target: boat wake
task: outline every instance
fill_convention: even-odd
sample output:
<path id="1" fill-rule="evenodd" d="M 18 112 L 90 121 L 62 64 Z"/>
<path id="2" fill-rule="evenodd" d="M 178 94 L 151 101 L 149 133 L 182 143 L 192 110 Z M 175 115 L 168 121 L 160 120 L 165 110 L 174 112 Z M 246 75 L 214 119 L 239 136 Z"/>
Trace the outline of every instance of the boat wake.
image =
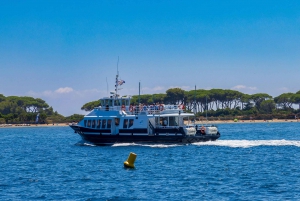
<path id="1" fill-rule="evenodd" d="M 79 142 L 78 142 L 74 145 L 79 146 L 96 146 L 96 145 L 85 141 L 81 141 Z"/>
<path id="2" fill-rule="evenodd" d="M 183 146 L 185 145 L 173 144 L 147 144 L 131 143 L 119 143 L 112 145 L 113 147 L 128 146 L 141 146 L 146 147 L 161 148 L 165 148 L 174 147 Z"/>
<path id="3" fill-rule="evenodd" d="M 213 141 L 201 142 L 193 143 L 190 145 L 199 146 L 219 146 L 237 148 L 247 148 L 261 146 L 293 146 L 300 147 L 300 141 L 286 140 L 282 139 L 284 140 L 221 140 Z M 113 147 L 117 147 L 138 146 L 143 147 L 162 148 L 169 148 L 174 147 L 187 146 L 184 144 L 154 144 L 134 143 L 118 143 L 110 145 Z M 79 142 L 75 144 L 78 146 L 98 146 L 96 145 L 91 143 L 85 142 Z"/>
<path id="4" fill-rule="evenodd" d="M 260 146 L 293 146 L 300 147 L 300 141 L 284 140 L 219 140 L 215 141 L 201 142 L 193 143 L 193 145 L 200 146 L 223 146 L 237 148 L 246 148 Z"/>

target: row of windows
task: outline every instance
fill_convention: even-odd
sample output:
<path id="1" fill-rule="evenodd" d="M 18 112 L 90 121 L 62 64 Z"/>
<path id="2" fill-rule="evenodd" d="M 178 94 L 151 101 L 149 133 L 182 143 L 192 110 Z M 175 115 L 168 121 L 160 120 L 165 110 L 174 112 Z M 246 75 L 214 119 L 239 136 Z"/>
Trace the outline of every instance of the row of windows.
<path id="1" fill-rule="evenodd" d="M 164 126 L 179 126 L 180 122 L 179 124 L 179 117 L 175 117 L 172 116 L 168 117 L 156 117 L 155 120 L 157 125 Z"/>
<path id="2" fill-rule="evenodd" d="M 124 105 L 129 106 L 130 104 L 130 99 L 124 99 L 121 98 L 117 99 L 102 99 L 100 100 L 101 102 L 102 107 L 109 106 L 120 106 Z"/>
<path id="3" fill-rule="evenodd" d="M 98 128 L 103 128 L 103 129 L 107 128 L 111 128 L 111 124 L 112 120 L 110 119 L 101 119 L 103 120 L 99 119 L 95 119 L 93 120 L 84 120 L 84 125 L 85 127 Z"/>
<path id="4" fill-rule="evenodd" d="M 96 128 L 101 129 L 99 128 L 106 129 L 111 129 L 112 119 L 94 119 L 92 120 L 84 120 L 84 126 L 87 127 Z M 131 128 L 133 126 L 134 120 L 135 119 L 124 119 L 123 122 L 123 128 Z M 115 125 L 118 126 L 119 126 L 120 119 L 119 118 L 115 118 Z"/>
<path id="5" fill-rule="evenodd" d="M 124 119 L 123 124 L 123 128 L 129 128 L 133 126 L 134 120 L 135 119 Z"/>
<path id="6" fill-rule="evenodd" d="M 84 126 L 86 127 L 102 129 L 110 129 L 112 125 L 112 121 L 114 120 L 116 126 L 119 126 L 120 122 L 120 119 L 118 118 L 114 118 L 113 120 L 111 119 L 100 119 L 84 120 Z M 156 124 L 162 126 L 179 126 L 179 117 L 156 117 L 155 120 Z M 134 123 L 134 119 L 124 119 L 123 121 L 123 125 L 120 125 L 125 129 L 130 128 L 132 127 Z"/>

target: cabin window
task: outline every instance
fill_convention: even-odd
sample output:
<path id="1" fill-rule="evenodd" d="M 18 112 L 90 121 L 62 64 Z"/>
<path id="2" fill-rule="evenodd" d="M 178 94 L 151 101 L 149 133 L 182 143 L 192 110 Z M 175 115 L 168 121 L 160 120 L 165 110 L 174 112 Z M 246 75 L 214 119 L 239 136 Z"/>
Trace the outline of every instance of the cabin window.
<path id="1" fill-rule="evenodd" d="M 88 120 L 88 122 L 87 127 L 91 127 L 91 120 Z"/>
<path id="2" fill-rule="evenodd" d="M 115 100 L 114 102 L 114 106 L 120 106 L 120 101 L 119 100 Z"/>
<path id="3" fill-rule="evenodd" d="M 123 128 L 127 128 L 128 126 L 128 119 L 124 119 L 123 126 Z"/>
<path id="4" fill-rule="evenodd" d="M 155 117 L 155 123 L 156 125 L 160 125 L 160 118 L 159 117 Z"/>
<path id="5" fill-rule="evenodd" d="M 159 125 L 161 126 L 165 125 L 162 123 L 164 122 L 164 118 L 162 117 L 160 117 L 159 120 Z"/>
<path id="6" fill-rule="evenodd" d="M 106 121 L 105 118 L 102 122 L 102 128 L 106 128 Z"/>
<path id="7" fill-rule="evenodd" d="M 126 105 L 126 103 L 124 99 L 121 99 L 121 101 L 120 99 L 121 105 Z"/>
<path id="8" fill-rule="evenodd" d="M 165 126 L 169 126 L 169 124 L 168 117 L 163 117 L 162 120 L 162 125 Z"/>
<path id="9" fill-rule="evenodd" d="M 84 120 L 84 127 L 88 126 L 87 125 L 87 120 Z"/>
<path id="10" fill-rule="evenodd" d="M 108 120 L 107 121 L 107 128 L 111 128 L 111 124 L 112 120 L 110 119 Z"/>
<path id="11" fill-rule="evenodd" d="M 134 122 L 133 118 L 132 120 L 131 118 L 129 121 L 129 127 L 128 128 L 132 127 Z"/>
<path id="12" fill-rule="evenodd" d="M 177 117 L 169 117 L 169 126 L 178 126 L 179 124 L 179 118 Z"/>
<path id="13" fill-rule="evenodd" d="M 93 121 L 92 119 L 92 128 L 95 128 L 95 124 L 96 124 L 94 119 Z"/>
<path id="14" fill-rule="evenodd" d="M 100 128 L 101 124 L 101 120 L 98 119 L 97 122 L 97 128 Z"/>
<path id="15" fill-rule="evenodd" d="M 183 124 L 185 124 L 186 121 L 188 125 L 190 122 L 189 117 L 183 117 L 185 118 L 181 118 L 180 121 L 180 125 Z"/>
<path id="16" fill-rule="evenodd" d="M 118 126 L 119 126 L 120 122 L 120 119 L 119 118 L 115 118 L 115 125 Z"/>

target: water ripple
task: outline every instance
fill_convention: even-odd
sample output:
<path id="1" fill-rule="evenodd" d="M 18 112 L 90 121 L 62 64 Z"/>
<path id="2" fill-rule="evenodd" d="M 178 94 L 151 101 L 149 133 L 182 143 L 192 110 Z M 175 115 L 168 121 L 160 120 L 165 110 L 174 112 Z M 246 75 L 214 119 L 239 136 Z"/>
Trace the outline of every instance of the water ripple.
<path id="1" fill-rule="evenodd" d="M 220 124 L 221 138 L 214 142 L 196 143 L 189 145 L 170 145 L 158 144 L 154 145 L 134 144 L 118 144 L 111 146 L 97 146 L 83 141 L 68 128 L 28 128 L 0 129 L 0 144 L 1 148 L 0 157 L 0 200 L 12 200 L 297 200 L 300 196 L 300 174 L 298 170 L 300 165 L 300 156 L 299 147 L 300 143 L 299 124 L 285 124 L 284 133 L 280 129 L 283 125 L 274 123 L 269 126 L 265 124 Z M 134 169 L 127 169 L 123 167 L 123 163 L 131 152 L 137 153 L 137 157 Z"/>

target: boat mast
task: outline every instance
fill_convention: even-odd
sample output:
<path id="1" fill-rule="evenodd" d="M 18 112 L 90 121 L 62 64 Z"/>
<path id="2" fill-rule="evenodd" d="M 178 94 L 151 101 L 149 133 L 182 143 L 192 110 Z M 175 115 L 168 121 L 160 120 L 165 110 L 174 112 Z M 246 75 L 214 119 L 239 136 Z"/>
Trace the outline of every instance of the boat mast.
<path id="1" fill-rule="evenodd" d="M 118 80 L 119 74 L 118 67 L 119 61 L 119 57 L 118 55 L 117 68 L 116 82 L 115 87 L 115 99 L 117 99 L 118 93 L 118 84 L 119 86 Z"/>

